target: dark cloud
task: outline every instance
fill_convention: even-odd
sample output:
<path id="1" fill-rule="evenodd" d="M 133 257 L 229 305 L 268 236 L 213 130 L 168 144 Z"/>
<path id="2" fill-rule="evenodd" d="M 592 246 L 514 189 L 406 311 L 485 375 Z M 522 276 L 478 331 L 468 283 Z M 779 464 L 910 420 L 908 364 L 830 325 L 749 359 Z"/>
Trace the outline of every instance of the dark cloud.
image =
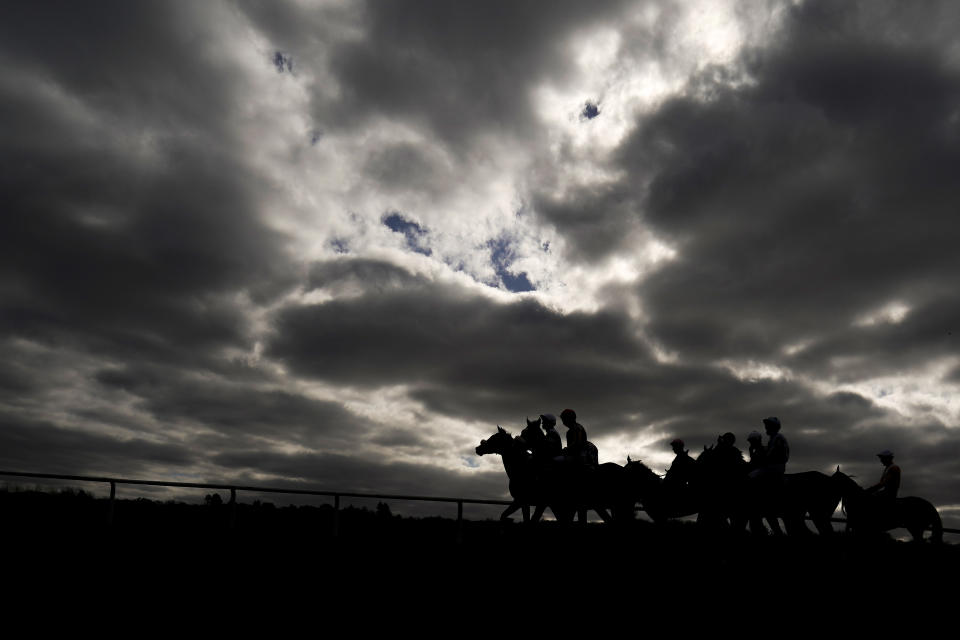
<path id="1" fill-rule="evenodd" d="M 392 429 L 385 429 L 373 437 L 370 441 L 382 446 L 407 448 L 420 450 L 425 449 L 429 445 L 429 441 L 420 434 L 415 431 L 404 429 L 394 428 Z"/>
<path id="2" fill-rule="evenodd" d="M 478 5 L 419 0 L 398 5 L 376 2 L 364 3 L 358 12 L 363 35 L 332 46 L 325 54 L 339 89 L 334 98 L 327 94 L 325 85 L 318 85 L 314 94 L 314 117 L 326 126 L 339 129 L 361 127 L 377 116 L 422 126 L 450 145 L 451 150 L 466 151 L 470 142 L 491 131 L 526 139 L 537 130 L 530 102 L 530 90 L 547 79 L 560 84 L 573 79 L 565 50 L 567 35 L 609 19 L 621 9 L 623 2 L 582 3 L 576 2 L 553 2 L 548 12 L 537 2 L 495 1 Z M 308 51 L 315 45 L 304 37 L 303 24 L 321 21 L 316 13 L 301 14 L 301 10 L 289 6 L 269 17 L 259 4 L 247 4 L 248 10 L 275 40 L 296 54 L 296 46 Z M 331 27 L 318 25 L 322 32 Z"/>
<path id="3" fill-rule="evenodd" d="M 86 343 L 91 348 L 148 352 L 157 358 L 173 349 L 212 348 L 244 343 L 245 323 L 233 296 L 245 288 L 252 297 L 262 296 L 271 275 L 277 275 L 279 241 L 257 221 L 241 186 L 212 171 L 198 169 L 191 175 L 160 177 L 139 195 L 145 201 L 120 204 L 124 220 L 89 222 L 76 214 L 76 208 L 114 208 L 96 196 L 86 200 L 67 185 L 52 185 L 38 198 L 27 193 L 37 193 L 36 182 L 27 179 L 11 188 L 0 188 L 11 207 L 2 222 L 0 258 L 4 273 L 3 331 L 37 340 L 63 340 Z M 138 179 L 136 170 L 124 170 L 113 179 Z M 85 184 L 93 190 L 100 185 Z"/>
<path id="4" fill-rule="evenodd" d="M 366 177 L 375 183 L 378 188 L 386 191 L 395 190 L 407 192 L 423 192 L 438 198 L 457 178 L 445 164 L 420 145 L 408 143 L 400 143 L 371 151 L 363 167 Z"/>
<path id="5" fill-rule="evenodd" d="M 680 258 L 645 280 L 639 293 L 651 310 L 653 334 L 688 357 L 779 358 L 785 346 L 835 335 L 866 341 L 872 328 L 851 329 L 857 317 L 894 300 L 917 306 L 933 305 L 952 319 L 951 282 L 960 267 L 950 246 L 958 230 L 952 204 L 960 194 L 952 177 L 960 165 L 955 107 L 960 78 L 938 51 L 921 40 L 877 40 L 855 30 L 815 41 L 805 38 L 820 15 L 815 2 L 791 13 L 782 42 L 767 51 L 753 52 L 747 65 L 753 81 L 743 86 L 719 85 L 707 100 L 694 95 L 670 100 L 620 148 L 621 165 L 651 176 L 643 220 L 679 246 Z"/>
<path id="6" fill-rule="evenodd" d="M 297 373 L 342 384 L 376 387 L 401 383 L 418 386 L 421 399 L 431 398 L 431 407 L 455 414 L 485 398 L 483 416 L 499 416 L 510 407 L 519 416 L 551 398 L 586 401 L 587 397 L 608 398 L 631 383 L 621 370 L 642 372 L 653 360 L 637 340 L 627 318 L 607 313 L 561 315 L 529 299 L 505 305 L 446 284 L 435 283 L 385 263 L 345 259 L 313 266 L 311 281 L 329 290 L 348 289 L 352 283 L 365 282 L 365 293 L 358 297 L 284 309 L 274 319 L 274 337 L 267 350 Z"/>
<path id="7" fill-rule="evenodd" d="M 295 478 L 307 486 L 334 486 L 345 491 L 436 496 L 438 487 L 444 487 L 451 497 L 463 497 L 486 498 L 505 495 L 506 483 L 500 473 L 480 473 L 458 474 L 435 466 L 380 461 L 333 454 L 265 454 L 259 451 L 241 451 L 218 456 L 215 461 L 223 467 L 272 474 L 286 478 Z M 294 487 L 289 482 L 281 485 Z"/>
<path id="8" fill-rule="evenodd" d="M 109 435 L 84 430 L 63 428 L 44 421 L 31 420 L 0 412 L 0 466 L 5 470 L 51 473 L 109 475 L 116 477 L 128 475 L 137 476 L 148 466 L 184 470 L 199 460 L 188 446 L 174 442 L 158 442 L 153 439 L 131 437 L 124 439 Z"/>
<path id="9" fill-rule="evenodd" d="M 722 369 L 656 363 L 640 342 L 628 317 L 608 312 L 560 315 L 530 300 L 501 304 L 407 273 L 390 265 L 359 260 L 341 260 L 314 265 L 314 282 L 336 290 L 362 279 L 371 293 L 358 298 L 283 309 L 275 319 L 275 338 L 266 350 L 300 375 L 322 379 L 330 383 L 378 387 L 402 384 L 431 411 L 511 426 L 521 423 L 520 416 L 575 407 L 593 437 L 634 432 L 653 423 L 692 442 L 712 443 L 718 433 L 730 430 L 745 436 L 766 415 L 783 413 L 786 423 L 811 434 L 800 439 L 801 458 L 818 467 L 831 462 L 830 444 L 815 434 L 821 431 L 839 432 L 887 415 L 870 400 L 849 392 L 825 397 L 796 381 L 741 381 Z"/>
<path id="10" fill-rule="evenodd" d="M 343 258 L 341 259 L 314 263 L 310 266 L 306 285 L 308 290 L 322 289 L 327 290 L 334 294 L 343 293 L 352 289 L 362 288 L 372 293 L 377 293 L 418 286 L 423 280 L 401 267 L 385 261 L 358 258 Z"/>
<path id="11" fill-rule="evenodd" d="M 603 24 L 624 29 L 620 56 L 669 50 L 671 15 L 649 27 L 620 25 L 621 3 L 423 2 L 322 6 L 247 2 L 226 6 L 157 3 L 21 4 L 8 8 L 0 25 L 0 309 L 0 466 L 69 473 L 210 475 L 210 479 L 275 477 L 280 484 L 380 492 L 496 496 L 507 489 L 503 472 L 451 471 L 449 459 L 474 467 L 472 447 L 459 451 L 415 423 L 444 416 L 520 429 L 522 416 L 574 407 L 592 437 L 641 441 L 652 434 L 683 437 L 694 452 L 726 430 L 743 439 L 767 415 L 779 415 L 792 447 L 791 470 L 848 468 L 867 484 L 880 473 L 873 453 L 892 447 L 904 469 L 904 491 L 950 504 L 958 484 L 953 426 L 920 396 L 894 411 L 889 398 L 867 396 L 855 383 L 879 375 L 914 377 L 919 367 L 940 362 L 944 386 L 958 383 L 956 275 L 960 78 L 950 54 L 958 11 L 954 3 L 804 3 L 788 10 L 782 31 L 766 48 L 747 51 L 731 65 L 702 67 L 683 90 L 641 118 L 613 155 L 597 152 L 590 169 L 623 178 L 587 187 L 565 186 L 530 96 L 543 85 L 589 97 L 569 50 L 571 34 Z M 535 163 L 530 175 L 513 176 L 536 223 L 548 225 L 574 267 L 594 267 L 653 233 L 678 252 L 631 288 L 611 284 L 597 310 L 560 313 L 528 295 L 501 302 L 464 285 L 357 256 L 367 240 L 341 228 L 316 243 L 342 255 L 304 265 L 289 253 L 293 242 L 266 219 L 290 203 L 259 161 L 275 152 L 250 142 L 275 130 L 249 119 L 263 77 L 306 91 L 310 104 L 296 141 L 317 154 L 375 126 L 412 134 L 378 148 L 352 139 L 357 156 L 342 158 L 363 185 L 320 185 L 331 194 L 373 190 L 384 203 L 444 197 L 466 162 L 499 165 L 480 151 L 492 138 L 523 146 Z M 508 230 L 487 229 L 474 251 L 488 252 L 498 285 L 513 292 L 533 290 L 530 274 L 515 271 L 523 246 Z M 387 425 L 363 417 L 330 394 L 376 397 L 385 388 L 406 389 L 418 417 Z M 447 231 L 442 220 L 390 209 L 381 219 L 409 248 L 435 260 L 429 241 Z M 583 126 L 602 127 L 613 103 L 599 94 L 582 106 Z M 254 51 L 257 76 L 223 46 Z M 324 222 L 333 205 L 321 198 L 312 216 Z M 437 464 L 398 463 L 393 455 L 434 459 Z M 324 400 L 302 391 L 319 381 Z M 677 358 L 654 358 L 648 343 Z M 626 452 L 607 451 L 600 455 L 623 462 Z M 562 162 L 577 157 L 560 144 Z"/>
<path id="12" fill-rule="evenodd" d="M 914 8 L 885 4 L 883 12 L 808 1 L 790 12 L 781 37 L 768 49 L 748 52 L 741 60 L 743 74 L 711 71 L 695 78 L 686 94 L 667 101 L 619 147 L 616 163 L 628 177 L 601 193 L 582 190 L 560 206 L 538 208 L 590 259 L 616 246 L 615 233 L 600 241 L 588 233 L 591 210 L 602 224 L 617 224 L 612 205 L 642 213 L 641 220 L 678 250 L 678 256 L 644 279 L 637 292 L 648 315 L 647 332 L 658 344 L 679 354 L 689 371 L 718 361 L 772 363 L 796 376 L 782 381 L 703 380 L 703 374 L 673 379 L 675 400 L 658 401 L 659 408 L 677 411 L 666 430 L 697 444 L 728 429 L 744 436 L 766 414 L 780 415 L 793 450 L 792 469 L 850 466 L 869 485 L 880 475 L 873 453 L 888 447 L 902 452 L 912 485 L 905 492 L 927 495 L 942 503 L 955 500 L 956 475 L 949 426 L 932 418 L 924 423 L 878 406 L 874 399 L 850 392 L 812 392 L 805 379 L 850 383 L 885 375 L 908 378 L 920 367 L 960 355 L 953 333 L 960 310 L 952 289 L 960 268 L 951 244 L 959 231 L 953 209 L 959 194 L 953 176 L 960 167 L 960 131 L 956 113 L 960 76 L 942 48 L 942 37 L 922 38 L 923 17 Z M 901 400 L 903 409 L 929 415 L 938 409 Z M 932 11 L 930 29 L 937 35 L 940 14 Z"/>
<path id="13" fill-rule="evenodd" d="M 960 347 L 950 328 L 960 325 L 960 305 L 944 292 L 944 297 L 918 306 L 907 313 L 906 317 L 896 323 L 881 321 L 869 326 L 848 326 L 824 336 L 816 343 L 787 360 L 789 365 L 798 370 L 808 370 L 815 374 L 822 369 L 824 362 L 840 359 L 846 364 L 836 373 L 840 381 L 849 382 L 869 377 L 883 371 L 895 372 L 908 370 L 915 366 L 960 354 Z"/>
<path id="14" fill-rule="evenodd" d="M 244 145 L 233 126 L 248 84 L 221 58 L 198 46 L 198 37 L 212 32 L 208 23 L 165 3 L 108 3 L 82 9 L 68 2 L 11 9 L 0 26 L 2 43 L 0 139 L 6 152 L 0 158 L 0 198 L 6 203 L 0 226 L 0 329 L 5 337 L 5 363 L 0 379 L 7 392 L 0 400 L 11 426 L 8 466 L 77 472 L 125 473 L 143 465 L 191 465 L 203 460 L 181 444 L 159 444 L 145 435 L 157 427 L 140 413 L 102 407 L 105 399 L 142 401 L 148 416 L 211 422 L 226 431 L 248 420 L 266 431 L 269 414 L 292 419 L 291 431 L 304 428 L 309 416 L 343 422 L 343 414 L 282 393 L 234 393 L 182 382 L 218 372 L 235 377 L 238 387 L 248 382 L 223 354 L 250 352 L 254 347 L 249 308 L 270 301 L 295 285 L 283 236 L 263 223 L 261 207 L 273 187 L 246 163 Z M 82 373 L 100 359 L 99 386 L 89 386 Z M 44 408 L 52 417 L 44 423 L 31 418 Z M 125 438 L 105 435 L 117 431 L 144 435 Z"/>
<path id="15" fill-rule="evenodd" d="M 0 363 L 0 393 L 13 395 L 26 395 L 42 387 L 42 374 L 15 356 L 18 350 L 15 344 L 8 340 L 1 343 L 2 350 L 5 355 L 4 361 Z"/>
<path id="16" fill-rule="evenodd" d="M 615 183 L 579 188 L 559 196 L 552 193 L 538 191 L 532 194 L 531 207 L 539 219 L 553 226 L 569 243 L 568 251 L 572 260 L 590 263 L 601 261 L 613 254 L 634 247 L 637 237 L 637 220 L 641 210 L 640 203 L 630 184 Z"/>
<path id="17" fill-rule="evenodd" d="M 7 75 L 15 68 L 24 80 L 19 89 L 28 89 L 30 81 L 51 83 L 75 99 L 71 106 L 108 114 L 116 127 L 130 126 L 143 132 L 151 122 L 179 133 L 211 134 L 215 137 L 229 136 L 232 121 L 226 115 L 232 113 L 245 88 L 236 70 L 228 67 L 224 58 L 214 55 L 202 45 L 216 32 L 203 8 L 152 1 L 133 4 L 113 0 L 82 8 L 66 0 L 36 4 L 24 4 L 8 10 L 0 30 Z M 46 127 L 34 123 L 34 127 L 3 129 L 31 136 L 47 133 Z"/>
<path id="18" fill-rule="evenodd" d="M 101 6 L 77 11 L 76 5 L 53 3 L 35 7 L 21 6 L 9 13 L 2 26 L 5 58 L 2 87 L 7 86 L 17 68 L 22 80 L 18 92 L 2 101 L 10 115 L 0 133 L 7 151 L 0 162 L 0 194 L 7 208 L 0 225 L 0 261 L 4 332 L 43 342 L 67 343 L 109 353 L 130 352 L 163 359 L 183 350 L 196 354 L 246 342 L 246 322 L 236 298 L 242 291 L 255 300 L 276 295 L 286 277 L 281 236 L 260 223 L 258 206 L 268 185 L 246 168 L 233 135 L 226 129 L 239 90 L 230 74 L 183 42 L 182 16 L 160 4 Z M 63 94 L 44 92 L 43 86 L 56 86 Z"/>
<path id="19" fill-rule="evenodd" d="M 269 387 L 264 376 L 249 375 L 262 379 L 244 381 L 241 375 L 218 378 L 210 376 L 196 376 L 189 373 L 130 367 L 122 370 L 108 369 L 97 372 L 96 379 L 100 384 L 121 389 L 137 400 L 137 407 L 161 423 L 195 425 L 216 433 L 217 448 L 234 448 L 258 439 L 280 441 L 316 449 L 343 445 L 358 438 L 375 426 L 349 412 L 341 403 L 313 399 L 301 394 Z"/>

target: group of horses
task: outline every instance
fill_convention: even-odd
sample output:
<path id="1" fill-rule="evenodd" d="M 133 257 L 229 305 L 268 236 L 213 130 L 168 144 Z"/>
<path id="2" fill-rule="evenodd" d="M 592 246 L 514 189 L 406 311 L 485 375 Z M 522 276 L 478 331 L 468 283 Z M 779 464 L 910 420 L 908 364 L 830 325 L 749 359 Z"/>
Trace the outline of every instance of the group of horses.
<path id="1" fill-rule="evenodd" d="M 501 427 L 476 448 L 477 455 L 500 454 L 509 479 L 509 490 L 513 500 L 500 517 L 503 521 L 522 509 L 524 522 L 537 522 L 549 506 L 558 522 L 570 523 L 576 514 L 585 523 L 588 509 L 594 511 L 607 523 L 632 521 L 638 504 L 654 522 L 694 515 L 701 524 L 744 530 L 749 522 L 752 531 L 761 532 L 765 518 L 775 533 L 780 532 L 778 519 L 782 519 L 788 535 L 811 534 L 804 521 L 809 518 L 822 536 L 834 533 L 831 520 L 842 499 L 849 529 L 861 533 L 874 533 L 902 527 L 907 529 L 916 541 L 923 540 L 925 530 L 932 530 L 930 540 L 942 541 L 942 523 L 938 512 L 930 502 L 918 497 L 908 497 L 885 501 L 870 494 L 838 468 L 833 475 L 812 471 L 785 475 L 771 482 L 749 479 L 746 462 L 732 469 L 717 469 L 711 462 L 713 447 L 706 448 L 696 459 L 693 474 L 682 482 L 668 481 L 640 462 L 627 458 L 626 464 L 604 463 L 592 468 L 560 459 L 543 462 L 531 454 L 525 433 L 540 428 L 540 421 L 527 421 L 527 428 L 516 438 Z"/>

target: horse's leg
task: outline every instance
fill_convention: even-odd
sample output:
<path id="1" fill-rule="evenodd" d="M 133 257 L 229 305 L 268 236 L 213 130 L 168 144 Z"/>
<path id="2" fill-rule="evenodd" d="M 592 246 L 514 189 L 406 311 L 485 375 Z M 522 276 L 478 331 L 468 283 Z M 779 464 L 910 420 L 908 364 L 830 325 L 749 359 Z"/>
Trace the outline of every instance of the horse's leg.
<path id="1" fill-rule="evenodd" d="M 550 507 L 553 512 L 556 519 L 562 526 L 566 526 L 572 523 L 576 514 L 574 509 L 570 506 L 561 504 L 562 505 L 550 505 Z"/>
<path id="2" fill-rule="evenodd" d="M 531 522 L 535 523 L 539 522 L 542 516 L 545 511 L 547 505 L 543 504 L 538 504 L 535 508 L 532 518 Z"/>
<path id="3" fill-rule="evenodd" d="M 813 519 L 814 525 L 818 533 L 822 536 L 826 535 L 830 535 L 833 531 L 831 526 L 829 532 L 825 531 L 824 526 L 825 523 L 822 518 L 820 518 L 811 514 L 811 518 Z M 829 526 L 829 522 L 825 524 Z"/>
<path id="4" fill-rule="evenodd" d="M 619 523 L 630 522 L 634 520 L 633 511 L 633 504 L 625 501 L 613 506 L 611 513 L 614 521 Z"/>
<path id="5" fill-rule="evenodd" d="M 530 519 L 530 514 L 529 505 L 525 504 L 522 507 L 523 518 L 524 524 L 529 523 Z"/>
<path id="6" fill-rule="evenodd" d="M 521 505 L 516 501 L 515 501 L 504 510 L 500 517 L 500 520 L 503 521 L 507 520 L 512 514 L 521 508 Z"/>
<path id="7" fill-rule="evenodd" d="M 578 521 L 582 524 L 587 524 L 587 509 L 584 507 L 577 507 L 577 515 Z"/>
<path id="8" fill-rule="evenodd" d="M 823 508 L 811 508 L 805 513 L 800 514 L 798 517 L 800 522 L 804 523 L 804 528 L 807 528 L 805 523 L 804 516 L 808 514 L 816 529 L 819 535 L 824 536 L 829 536 L 833 534 L 834 530 L 830 521 L 835 510 L 829 511 Z"/>
<path id="9" fill-rule="evenodd" d="M 784 535 L 783 531 L 780 526 L 779 520 L 777 515 L 773 514 L 767 514 L 765 517 L 770 526 L 772 534 L 775 536 L 782 536 Z"/>
<path id="10" fill-rule="evenodd" d="M 812 534 L 812 533 L 806 525 L 803 513 L 785 513 L 783 517 L 786 533 L 793 536 L 804 536 Z"/>
<path id="11" fill-rule="evenodd" d="M 831 521 L 830 521 L 832 514 L 825 517 L 821 516 L 814 516 L 811 514 L 818 532 L 822 536 L 830 536 L 835 533 Z"/>
<path id="12" fill-rule="evenodd" d="M 742 532 L 746 531 L 748 520 L 745 514 L 734 511 L 730 513 L 729 519 L 730 525 L 733 530 L 737 532 Z"/>
<path id="13" fill-rule="evenodd" d="M 594 509 L 604 522 L 607 523 L 613 522 L 613 519 L 610 514 L 604 507 L 600 506 L 595 506 Z"/>

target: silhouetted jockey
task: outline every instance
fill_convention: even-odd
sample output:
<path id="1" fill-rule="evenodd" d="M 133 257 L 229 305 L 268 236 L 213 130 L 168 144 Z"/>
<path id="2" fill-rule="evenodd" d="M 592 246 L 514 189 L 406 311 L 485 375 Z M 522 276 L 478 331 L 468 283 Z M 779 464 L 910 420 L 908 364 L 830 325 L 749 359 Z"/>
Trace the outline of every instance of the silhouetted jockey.
<path id="1" fill-rule="evenodd" d="M 562 448 L 559 434 L 555 430 L 555 417 L 551 414 L 542 414 L 538 420 L 531 421 L 527 418 L 527 425 L 522 431 L 518 439 L 522 442 L 524 447 L 532 453 L 534 463 L 539 470 L 553 462 L 555 458 L 561 454 Z M 541 424 L 547 432 L 541 431 Z"/>
<path id="2" fill-rule="evenodd" d="M 886 502 L 893 503 L 897 496 L 899 490 L 901 479 L 901 470 L 899 466 L 893 463 L 894 453 L 888 449 L 876 454 L 885 468 L 878 483 L 865 490 Z"/>
<path id="3" fill-rule="evenodd" d="M 749 464 L 751 472 L 761 468 L 766 465 L 766 449 L 762 443 L 762 435 L 757 431 L 753 431 L 746 437 L 750 447 L 748 451 L 750 456 Z"/>
<path id="4" fill-rule="evenodd" d="M 699 522 L 722 525 L 732 516 L 742 491 L 742 484 L 746 478 L 747 464 L 740 451 L 734 445 L 736 438 L 732 433 L 728 432 L 718 436 L 717 444 L 711 447 L 705 447 L 703 452 L 697 459 L 697 492 L 701 507 L 698 517 Z"/>
<path id="5" fill-rule="evenodd" d="M 570 471 L 568 477 L 571 484 L 571 495 L 575 496 L 576 508 L 579 520 L 582 524 L 587 522 L 585 498 L 587 492 L 593 481 L 598 466 L 598 452 L 596 447 L 587 440 L 586 429 L 576 421 L 576 413 L 571 409 L 564 409 L 560 415 L 561 421 L 567 429 L 566 436 L 567 447 L 563 449 L 562 455 L 556 459 L 562 461 Z"/>
<path id="6" fill-rule="evenodd" d="M 722 481 L 727 482 L 742 478 L 746 465 L 741 451 L 734 446 L 736 439 L 734 433 L 728 432 L 718 437 L 718 443 L 714 448 L 709 459 L 713 471 L 716 477 Z"/>
<path id="7" fill-rule="evenodd" d="M 696 470 L 696 462 L 684 448 L 684 441 L 678 438 L 670 442 L 673 451 L 676 455 L 663 481 L 663 490 L 668 500 L 677 505 L 679 509 L 686 509 L 688 504 L 693 504 L 695 500 L 693 492 L 693 483 Z"/>
<path id="8" fill-rule="evenodd" d="M 766 533 L 762 523 L 762 517 L 766 518 L 775 535 L 783 535 L 777 516 L 777 503 L 781 496 L 786 463 L 789 458 L 789 446 L 784 436 L 780 433 L 781 423 L 777 417 L 769 417 L 762 420 L 769 439 L 766 447 L 761 447 L 762 438 L 758 432 L 752 432 L 748 438 L 751 443 L 750 451 L 752 469 L 749 474 L 753 504 L 750 522 L 751 531 L 756 534 Z"/>
<path id="9" fill-rule="evenodd" d="M 901 468 L 893 462 L 894 453 L 888 449 L 877 454 L 884 468 L 879 482 L 865 490 L 868 495 L 868 500 L 865 504 L 866 510 L 860 516 L 872 526 L 881 529 L 889 529 L 896 525 L 897 521 L 898 503 L 897 496 L 901 481 Z"/>
<path id="10" fill-rule="evenodd" d="M 541 424 L 545 430 L 544 443 L 544 456 L 551 459 L 562 454 L 562 445 L 561 438 L 555 427 L 556 423 L 556 417 L 552 414 L 542 414 L 540 417 Z"/>
<path id="11" fill-rule="evenodd" d="M 785 437 L 780 433 L 781 425 L 780 420 L 776 417 L 769 417 L 762 420 L 769 439 L 765 451 L 763 464 L 749 473 L 749 477 L 753 479 L 769 477 L 773 479 L 781 479 L 785 471 L 785 466 L 789 458 L 789 446 Z"/>
<path id="12" fill-rule="evenodd" d="M 763 437 L 759 431 L 751 431 L 747 438 L 750 445 L 750 483 L 748 495 L 751 501 L 750 506 L 750 531 L 757 535 L 766 535 L 766 530 L 763 526 L 763 518 L 766 518 L 774 535 L 782 535 L 783 531 L 780 527 L 780 522 L 777 518 L 776 506 L 778 483 L 769 481 L 777 478 L 776 474 L 763 475 L 762 469 L 766 468 L 768 459 L 767 448 L 763 446 Z"/>
<path id="13" fill-rule="evenodd" d="M 684 441 L 678 438 L 673 440 L 670 444 L 676 456 L 670 467 L 667 471 L 664 481 L 667 486 L 674 489 L 682 488 L 689 484 L 695 471 L 696 462 L 690 456 L 688 451 L 684 449 Z"/>
<path id="14" fill-rule="evenodd" d="M 563 452 L 564 458 L 580 466 L 593 469 L 599 466 L 595 448 L 588 443 L 586 431 L 583 426 L 576 422 L 576 413 L 571 409 L 566 409 L 561 412 L 561 420 L 568 430 L 566 434 L 567 447 Z"/>

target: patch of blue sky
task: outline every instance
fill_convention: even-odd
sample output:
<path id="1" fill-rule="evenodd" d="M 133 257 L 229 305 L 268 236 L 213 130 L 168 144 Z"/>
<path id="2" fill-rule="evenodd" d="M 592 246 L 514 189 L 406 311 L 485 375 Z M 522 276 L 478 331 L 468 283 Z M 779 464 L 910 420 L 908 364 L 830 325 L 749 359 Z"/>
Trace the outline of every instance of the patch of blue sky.
<path id="1" fill-rule="evenodd" d="M 491 250 L 491 262 L 500 281 L 507 290 L 515 293 L 532 291 L 536 289 L 527 276 L 526 272 L 514 273 L 510 268 L 517 256 L 511 239 L 506 234 L 488 241 L 487 245 Z"/>
<path id="2" fill-rule="evenodd" d="M 292 57 L 280 51 L 275 51 L 273 58 L 273 64 L 279 73 L 288 72 L 292 72 L 293 62 Z"/>
<path id="3" fill-rule="evenodd" d="M 398 212 L 391 212 L 383 216 L 382 223 L 394 232 L 404 234 L 408 248 L 418 253 L 428 256 L 432 255 L 432 251 L 427 244 L 429 230 L 417 223 L 407 219 Z"/>
<path id="4" fill-rule="evenodd" d="M 587 100 L 581 113 L 581 120 L 589 120 L 597 117 L 600 113 L 598 104 L 588 101 Z"/>

